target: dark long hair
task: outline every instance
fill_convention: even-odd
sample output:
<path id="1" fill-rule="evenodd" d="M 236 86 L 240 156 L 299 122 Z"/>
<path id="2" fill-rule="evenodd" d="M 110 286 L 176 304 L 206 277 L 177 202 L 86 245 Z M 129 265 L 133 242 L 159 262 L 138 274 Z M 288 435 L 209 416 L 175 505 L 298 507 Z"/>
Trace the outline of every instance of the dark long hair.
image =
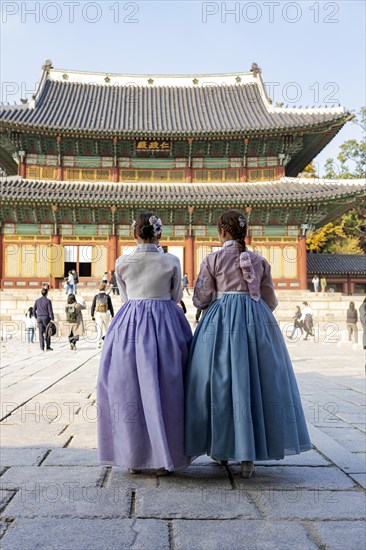
<path id="1" fill-rule="evenodd" d="M 156 236 L 154 233 L 154 229 L 153 225 L 149 221 L 151 217 L 159 218 L 152 212 L 142 212 L 138 217 L 136 221 L 135 227 L 137 236 L 146 241 L 153 241 Z"/>
<path id="2" fill-rule="evenodd" d="M 223 229 L 231 235 L 233 239 L 237 241 L 245 250 L 246 248 L 245 238 L 247 234 L 247 224 L 246 219 L 243 213 L 238 210 L 233 209 L 223 212 L 217 220 L 217 226 L 218 230 Z"/>

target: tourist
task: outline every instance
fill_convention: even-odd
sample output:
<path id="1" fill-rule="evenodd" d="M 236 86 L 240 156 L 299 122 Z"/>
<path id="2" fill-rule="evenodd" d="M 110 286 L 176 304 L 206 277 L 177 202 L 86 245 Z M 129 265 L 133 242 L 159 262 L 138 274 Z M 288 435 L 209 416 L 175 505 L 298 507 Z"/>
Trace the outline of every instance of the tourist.
<path id="1" fill-rule="evenodd" d="M 82 337 L 84 333 L 83 319 L 81 311 L 87 308 L 84 301 L 80 296 L 78 300 L 74 294 L 70 294 L 67 299 L 67 304 L 65 308 L 66 317 L 66 321 L 68 324 L 68 337 L 70 345 L 71 350 L 76 350 L 76 343 L 81 335 Z"/>
<path id="2" fill-rule="evenodd" d="M 142 470 L 153 469 L 159 475 L 188 466 L 189 460 L 184 453 L 183 374 L 188 361 L 189 347 L 192 336 L 191 330 L 182 310 L 177 304 L 182 299 L 181 271 L 179 259 L 170 253 L 160 254 L 157 247 L 162 233 L 162 222 L 153 213 L 143 212 L 138 218 L 134 227 L 134 235 L 138 245 L 133 253 L 119 258 L 116 264 L 116 275 L 121 297 L 124 303 L 112 322 L 106 336 L 102 352 L 97 388 L 99 458 L 101 463 L 129 468 L 131 473 L 138 473 Z"/>
<path id="3" fill-rule="evenodd" d="M 39 332 L 39 341 L 41 350 L 52 351 L 51 344 L 51 340 L 50 333 L 47 329 L 50 322 L 54 320 L 54 316 L 53 311 L 52 304 L 51 300 L 47 298 L 48 291 L 46 288 L 42 288 L 41 293 L 41 298 L 37 299 L 34 305 L 34 315 L 37 321 Z"/>
<path id="4" fill-rule="evenodd" d="M 111 273 L 111 278 L 109 282 L 113 295 L 119 294 L 116 277 L 115 270 L 112 270 Z"/>
<path id="5" fill-rule="evenodd" d="M 301 312 L 301 316 L 300 320 L 301 324 L 305 331 L 305 336 L 304 340 L 308 340 L 308 336 L 314 336 L 313 330 L 313 312 L 310 306 L 309 306 L 308 302 L 304 301 L 302 306 L 304 306 Z"/>
<path id="6" fill-rule="evenodd" d="M 100 281 L 106 285 L 108 284 L 108 272 L 104 272 L 104 274 L 102 278 L 102 281 Z"/>
<path id="7" fill-rule="evenodd" d="M 241 462 L 241 475 L 247 479 L 254 472 L 254 460 L 282 459 L 286 454 L 295 454 L 309 450 L 311 446 L 294 373 L 281 331 L 272 313 L 277 305 L 269 264 L 263 257 L 246 249 L 245 239 L 247 224 L 243 214 L 236 210 L 229 210 L 220 216 L 217 223 L 220 241 L 224 247 L 210 254 L 203 260 L 194 291 L 193 302 L 195 306 L 206 311 L 194 334 L 186 377 L 185 414 L 185 451 L 188 456 L 208 455 L 223 464 L 230 460 Z"/>
<path id="8" fill-rule="evenodd" d="M 294 315 L 292 318 L 294 321 L 293 329 L 291 334 L 289 338 L 292 339 L 294 336 L 297 330 L 300 329 L 301 333 L 301 337 L 303 335 L 303 331 L 301 319 L 302 314 L 301 310 L 299 306 L 296 306 Z"/>
<path id="9" fill-rule="evenodd" d="M 35 329 L 37 325 L 36 319 L 34 315 L 34 312 L 33 307 L 30 307 L 25 315 L 25 319 L 26 337 L 26 342 L 29 343 L 34 343 L 35 341 Z"/>
<path id="10" fill-rule="evenodd" d="M 320 292 L 319 291 L 319 279 L 318 275 L 315 275 L 312 280 L 314 291 L 316 293 Z"/>
<path id="11" fill-rule="evenodd" d="M 111 299 L 109 295 L 105 292 L 106 288 L 106 283 L 99 283 L 99 293 L 95 295 L 92 303 L 91 311 L 91 315 L 92 319 L 96 324 L 97 336 L 97 348 L 101 348 L 105 335 L 107 332 L 110 321 L 110 315 L 113 319 L 114 315 L 114 311 Z"/>
<path id="12" fill-rule="evenodd" d="M 366 349 L 366 297 L 359 308 L 360 320 L 363 330 L 363 349 Z"/>
<path id="13" fill-rule="evenodd" d="M 321 291 L 323 294 L 326 293 L 327 286 L 327 282 L 325 277 L 323 276 L 320 281 Z"/>
<path id="14" fill-rule="evenodd" d="M 348 340 L 352 342 L 352 337 L 353 335 L 354 343 L 358 343 L 358 331 L 357 327 L 358 315 L 354 302 L 350 302 L 349 307 L 347 311 L 347 318 L 346 318 L 348 334 Z"/>
<path id="15" fill-rule="evenodd" d="M 74 285 L 74 295 L 78 294 L 77 293 L 77 285 L 79 282 L 78 272 L 76 270 L 72 270 L 73 279 Z"/>
<path id="16" fill-rule="evenodd" d="M 183 291 L 183 293 L 184 289 L 189 296 L 190 294 L 188 289 L 189 281 L 187 273 L 184 273 L 184 275 L 182 279 Z"/>
<path id="17" fill-rule="evenodd" d="M 73 274 L 72 270 L 71 269 L 68 273 L 67 280 L 67 284 L 66 295 L 68 295 L 70 293 L 75 294 L 75 286 Z"/>

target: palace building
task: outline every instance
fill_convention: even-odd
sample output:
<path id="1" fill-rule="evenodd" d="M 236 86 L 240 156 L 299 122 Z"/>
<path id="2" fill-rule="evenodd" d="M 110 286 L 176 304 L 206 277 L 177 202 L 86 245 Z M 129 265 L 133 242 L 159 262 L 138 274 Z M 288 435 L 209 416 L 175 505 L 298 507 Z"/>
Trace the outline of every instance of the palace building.
<path id="1" fill-rule="evenodd" d="M 69 269 L 76 269 L 84 286 L 94 286 L 105 272 L 114 268 L 116 257 L 134 248 L 131 223 L 141 210 L 154 210 L 164 223 L 162 245 L 181 259 L 182 267 L 193 284 L 203 257 L 218 246 L 216 219 L 223 209 L 240 208 L 246 212 L 249 227 L 248 244 L 270 261 L 276 287 L 306 289 L 307 283 L 305 233 L 324 224 L 346 211 L 351 202 L 366 196 L 365 188 L 360 181 L 317 181 L 296 177 L 353 116 L 343 108 L 311 109 L 287 108 L 273 104 L 266 94 L 259 67 L 254 63 L 250 72 L 220 75 L 166 76 L 145 76 L 85 73 L 54 69 L 50 60 L 46 61 L 36 93 L 31 100 L 0 107 L 0 167 L 6 175 L 1 182 L 1 250 L 0 277 L 1 287 L 35 287 L 47 282 L 56 289 Z"/>

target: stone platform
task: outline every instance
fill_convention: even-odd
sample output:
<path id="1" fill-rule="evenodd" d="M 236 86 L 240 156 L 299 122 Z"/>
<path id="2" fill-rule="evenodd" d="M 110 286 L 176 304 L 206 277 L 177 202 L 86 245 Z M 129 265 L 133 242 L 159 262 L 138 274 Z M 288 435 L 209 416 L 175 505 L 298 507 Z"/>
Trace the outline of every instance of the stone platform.
<path id="1" fill-rule="evenodd" d="M 365 405 L 364 350 L 326 340 L 289 342 L 288 347 L 297 376 L 313 445 L 312 451 L 280 461 L 257 463 L 255 475 L 248 481 L 240 477 L 238 464 L 232 463 L 226 468 L 219 466 L 207 457 L 200 457 L 185 471 L 161 478 L 153 474 L 131 475 L 122 468 L 99 466 L 97 461 L 95 388 L 100 353 L 88 339 L 80 341 L 76 352 L 70 350 L 65 337 L 52 344 L 53 352 L 41 352 L 36 344 L 24 344 L 19 333 L 1 345 L 2 356 L 1 379 L 2 400 L 0 433 L 2 442 L 0 478 L 1 494 L 0 545 L 5 550 L 82 550 L 127 549 L 144 550 L 351 550 L 365 548 Z M 194 312 L 190 304 L 189 311 L 191 320 Z"/>

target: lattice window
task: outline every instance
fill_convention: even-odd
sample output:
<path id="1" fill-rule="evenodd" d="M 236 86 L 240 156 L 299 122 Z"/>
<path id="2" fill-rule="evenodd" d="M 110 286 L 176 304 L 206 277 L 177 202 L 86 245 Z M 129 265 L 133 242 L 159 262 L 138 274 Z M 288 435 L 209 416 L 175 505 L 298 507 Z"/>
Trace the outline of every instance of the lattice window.
<path id="1" fill-rule="evenodd" d="M 296 246 L 285 246 L 282 251 L 283 253 L 283 276 L 286 278 L 297 278 L 298 250 Z"/>
<path id="2" fill-rule="evenodd" d="M 92 268 L 93 276 L 102 279 L 103 275 L 107 269 L 107 248 L 100 246 L 92 246 Z"/>
<path id="3" fill-rule="evenodd" d="M 36 254 L 35 275 L 38 277 L 47 277 L 49 274 L 49 266 L 50 254 L 51 254 L 49 245 L 36 245 Z"/>
<path id="4" fill-rule="evenodd" d="M 257 170 L 253 169 L 249 169 L 248 172 L 248 181 L 269 181 L 275 179 L 275 170 L 273 169 L 259 169 Z"/>
<path id="5" fill-rule="evenodd" d="M 282 278 L 283 276 L 283 252 L 280 246 L 273 246 L 270 251 L 271 261 L 270 259 L 272 276 L 275 278 Z"/>
<path id="6" fill-rule="evenodd" d="M 17 277 L 20 275 L 19 270 L 19 265 L 21 257 L 21 247 L 16 244 L 9 244 L 11 245 L 6 245 L 5 250 L 5 275 L 8 277 Z"/>
<path id="7" fill-rule="evenodd" d="M 68 181 L 110 181 L 110 169 L 82 168 L 67 168 L 64 172 L 64 179 Z"/>
<path id="8" fill-rule="evenodd" d="M 27 166 L 26 171 L 26 177 L 30 179 L 40 179 L 55 180 L 56 178 L 56 169 L 54 168 L 49 167 L 45 166 Z"/>
<path id="9" fill-rule="evenodd" d="M 36 246 L 33 244 L 25 244 L 21 246 L 21 276 L 26 277 L 31 277 L 36 275 Z"/>

